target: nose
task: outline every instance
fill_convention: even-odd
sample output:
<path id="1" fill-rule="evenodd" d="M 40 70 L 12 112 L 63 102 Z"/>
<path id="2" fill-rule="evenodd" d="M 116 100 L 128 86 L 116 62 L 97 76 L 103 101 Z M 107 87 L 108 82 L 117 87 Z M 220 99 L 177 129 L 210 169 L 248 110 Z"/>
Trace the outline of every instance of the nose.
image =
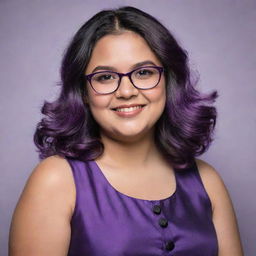
<path id="1" fill-rule="evenodd" d="M 121 98 L 128 98 L 126 99 L 133 97 L 133 96 L 137 96 L 139 92 L 137 88 L 133 86 L 133 85 L 128 76 L 122 76 L 121 79 L 119 86 L 115 93 L 116 97 Z"/>

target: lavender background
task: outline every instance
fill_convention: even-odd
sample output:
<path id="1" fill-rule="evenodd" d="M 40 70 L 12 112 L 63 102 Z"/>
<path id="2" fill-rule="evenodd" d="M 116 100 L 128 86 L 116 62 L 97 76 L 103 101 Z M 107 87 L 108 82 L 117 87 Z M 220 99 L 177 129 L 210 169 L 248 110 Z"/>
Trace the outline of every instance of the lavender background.
<path id="1" fill-rule="evenodd" d="M 239 224 L 245 255 L 250 256 L 255 255 L 256 249 L 255 239 L 256 235 L 255 221 L 256 211 L 255 194 L 256 170 L 256 144 L 255 140 L 256 122 L 256 50 L 256 0 L 217 0 L 213 1 L 197 0 L 172 0 L 108 1 L 90 0 L 86 1 L 78 0 L 69 1 L 65 0 L 0 0 L 0 84 L 1 88 L 0 103 L 0 139 L 1 143 L 0 154 L 1 173 L 0 188 L 0 255 L 7 255 L 8 232 L 12 214 L 20 194 L 28 177 L 38 161 L 32 139 L 36 123 L 41 119 L 40 108 L 44 99 L 52 100 L 58 92 L 59 70 L 62 53 L 67 44 L 78 28 L 90 17 L 103 8 L 116 7 L 124 5 L 131 5 L 142 9 L 154 15 L 172 31 L 184 48 L 188 50 L 192 67 L 198 70 L 201 76 L 198 86 L 204 92 L 208 92 L 214 89 L 218 90 L 220 95 L 216 104 L 219 114 L 215 140 L 208 152 L 201 157 L 215 167 L 221 175 L 231 195 Z"/>

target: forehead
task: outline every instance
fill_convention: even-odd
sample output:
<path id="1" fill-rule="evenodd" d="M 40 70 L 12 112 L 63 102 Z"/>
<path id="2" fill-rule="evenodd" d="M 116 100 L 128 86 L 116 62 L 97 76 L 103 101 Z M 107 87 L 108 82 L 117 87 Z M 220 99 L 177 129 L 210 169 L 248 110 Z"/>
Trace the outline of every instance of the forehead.
<path id="1" fill-rule="evenodd" d="M 99 65 L 107 65 L 115 67 L 120 70 L 124 69 L 125 70 L 129 69 L 132 66 L 137 63 L 149 60 L 153 62 L 157 65 L 160 65 L 160 62 L 157 57 L 148 45 L 146 41 L 139 35 L 131 31 L 126 31 L 120 34 L 111 35 L 107 35 L 101 38 L 96 44 L 94 48 L 89 62 L 87 68 L 89 72 L 94 68 Z"/>

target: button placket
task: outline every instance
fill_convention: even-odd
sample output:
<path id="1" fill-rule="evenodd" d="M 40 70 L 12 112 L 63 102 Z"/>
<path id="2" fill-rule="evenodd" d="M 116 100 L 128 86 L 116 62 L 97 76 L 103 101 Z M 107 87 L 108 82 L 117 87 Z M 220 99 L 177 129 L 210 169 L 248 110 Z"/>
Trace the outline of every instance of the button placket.
<path id="1" fill-rule="evenodd" d="M 166 241 L 164 246 L 165 250 L 170 251 L 172 251 L 174 249 L 175 245 L 173 241 L 172 240 L 168 240 Z M 159 226 L 163 228 L 167 228 L 168 224 L 168 220 L 164 217 L 160 217 L 158 221 Z M 154 205 L 152 209 L 153 213 L 157 215 L 160 215 L 162 210 L 160 205 Z"/>

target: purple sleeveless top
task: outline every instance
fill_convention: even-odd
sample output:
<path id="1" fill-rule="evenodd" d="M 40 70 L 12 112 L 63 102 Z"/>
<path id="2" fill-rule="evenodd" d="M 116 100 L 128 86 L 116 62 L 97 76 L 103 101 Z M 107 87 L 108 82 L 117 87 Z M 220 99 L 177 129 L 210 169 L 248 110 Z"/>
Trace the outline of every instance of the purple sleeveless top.
<path id="1" fill-rule="evenodd" d="M 176 189 L 175 193 L 166 199 L 158 200 L 147 200 L 134 198 L 117 191 L 108 181 L 94 160 L 85 162 L 68 158 L 66 158 L 71 166 L 76 187 L 76 203 L 73 215 L 71 221 L 71 237 L 68 256 L 154 256 L 158 255 L 179 256 L 217 256 L 218 252 L 218 246 L 216 233 L 212 220 L 211 202 L 205 190 L 202 182 L 195 161 L 193 166 L 189 168 L 181 170 L 175 170 L 176 185 Z"/>

